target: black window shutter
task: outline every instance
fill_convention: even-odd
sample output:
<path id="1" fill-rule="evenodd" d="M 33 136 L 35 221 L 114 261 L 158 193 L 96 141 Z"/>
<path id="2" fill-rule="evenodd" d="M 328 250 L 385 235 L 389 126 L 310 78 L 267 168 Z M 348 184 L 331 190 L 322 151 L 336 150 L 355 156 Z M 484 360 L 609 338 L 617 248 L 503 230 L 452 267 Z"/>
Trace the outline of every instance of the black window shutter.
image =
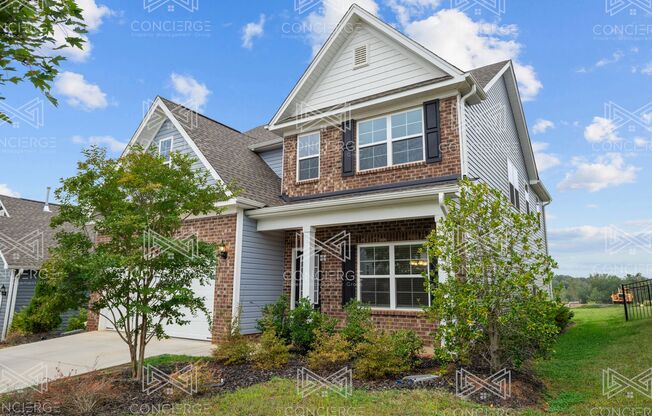
<path id="1" fill-rule="evenodd" d="M 342 262 L 343 270 L 343 275 L 342 298 L 342 305 L 346 305 L 351 300 L 356 298 L 357 294 L 356 287 L 357 283 L 356 268 L 356 258 L 357 250 L 356 246 L 350 246 L 350 258 Z"/>
<path id="2" fill-rule="evenodd" d="M 342 123 L 342 176 L 354 176 L 354 158 L 355 144 L 354 137 L 356 124 L 355 120 L 348 120 Z"/>
<path id="3" fill-rule="evenodd" d="M 440 140 L 440 125 L 439 100 L 435 100 L 424 103 L 425 134 L 426 158 L 426 163 L 432 163 L 441 161 Z"/>
<path id="4" fill-rule="evenodd" d="M 436 257 L 432 257 L 430 261 L 429 280 L 430 287 L 429 294 L 431 301 L 433 300 L 433 296 L 431 290 L 438 284 L 439 278 L 439 273 L 438 262 Z"/>

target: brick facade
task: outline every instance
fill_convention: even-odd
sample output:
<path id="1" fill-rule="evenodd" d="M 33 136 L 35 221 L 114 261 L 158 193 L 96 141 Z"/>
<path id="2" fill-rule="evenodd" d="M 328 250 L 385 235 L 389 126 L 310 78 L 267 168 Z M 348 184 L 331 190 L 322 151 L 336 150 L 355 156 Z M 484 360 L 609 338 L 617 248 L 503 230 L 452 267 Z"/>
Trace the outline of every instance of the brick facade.
<path id="1" fill-rule="evenodd" d="M 197 219 L 193 219 L 185 221 L 179 235 L 187 235 L 191 233 L 196 233 L 199 240 L 209 243 L 219 244 L 224 242 L 229 250 L 227 259 L 220 259 L 216 272 L 213 317 L 212 339 L 215 344 L 225 335 L 227 324 L 231 318 L 232 307 L 235 255 L 236 226 L 237 218 L 236 214 L 229 214 Z M 98 329 L 99 321 L 99 316 L 89 311 L 87 331 L 93 331 Z"/>
<path id="2" fill-rule="evenodd" d="M 403 165 L 380 168 L 362 172 L 357 172 L 352 176 L 342 177 L 342 132 L 336 127 L 327 127 L 320 130 L 321 135 L 320 150 L 320 178 L 308 181 L 297 182 L 296 169 L 296 157 L 297 135 L 287 136 L 284 140 L 284 151 L 282 193 L 290 197 L 313 195 L 323 193 L 363 188 L 376 185 L 398 183 L 407 181 L 461 174 L 460 144 L 458 121 L 457 97 L 451 97 L 440 100 L 441 145 L 442 160 L 435 163 L 416 162 Z"/>
<path id="3" fill-rule="evenodd" d="M 346 231 L 351 234 L 351 245 L 371 243 L 424 240 L 435 226 L 434 218 L 414 219 L 397 221 L 361 224 L 322 228 L 317 228 L 316 237 L 319 241 L 324 241 L 342 231 Z M 342 303 L 342 260 L 327 254 L 322 257 L 321 264 L 321 277 L 320 297 L 321 311 L 340 320 L 344 318 Z M 392 331 L 400 329 L 412 329 L 429 345 L 433 344 L 431 334 L 435 327 L 434 323 L 426 318 L 422 312 L 399 310 L 373 310 L 372 315 L 373 322 L 383 330 Z M 291 292 L 292 253 L 296 243 L 295 236 L 297 231 L 286 231 L 285 238 L 285 256 L 284 256 L 286 275 L 284 292 L 289 296 Z"/>

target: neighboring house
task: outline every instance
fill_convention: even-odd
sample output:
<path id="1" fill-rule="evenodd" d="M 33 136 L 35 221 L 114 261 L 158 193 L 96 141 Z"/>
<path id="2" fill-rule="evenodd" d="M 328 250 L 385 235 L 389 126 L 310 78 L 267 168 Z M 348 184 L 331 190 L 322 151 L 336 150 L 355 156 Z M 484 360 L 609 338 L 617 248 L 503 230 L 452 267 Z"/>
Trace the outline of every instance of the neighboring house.
<path id="1" fill-rule="evenodd" d="M 439 57 L 356 5 L 352 6 L 267 126 L 242 133 L 162 98 L 156 99 L 125 152 L 135 144 L 153 147 L 166 157 L 172 150 L 195 155 L 198 169 L 205 169 L 215 181 L 236 182 L 243 191 L 224 205 L 224 213 L 189 219 L 185 224 L 185 232 L 194 232 L 203 240 L 226 244 L 228 257 L 219 264 L 214 285 L 196 288 L 216 317 L 210 330 L 202 316 L 196 317 L 189 326 L 166 328 L 171 336 L 218 340 L 224 334 L 227 321 L 240 310 L 243 334 L 255 334 L 262 307 L 286 293 L 293 307 L 300 297 L 308 298 L 326 314 L 343 318 L 343 305 L 353 298 L 371 304 L 374 323 L 385 329 L 410 328 L 426 339 L 434 324 L 424 317 L 421 307 L 431 301 L 424 288 L 422 273 L 433 267 L 419 250 L 438 218 L 445 215 L 444 198 L 456 194 L 460 177 L 479 179 L 504 192 L 516 209 L 541 213 L 541 236 L 546 236 L 544 208 L 551 198 L 539 178 L 511 61 L 507 61 L 464 72 Z M 99 318 L 99 328 L 108 328 L 107 322 Z"/>
<path id="2" fill-rule="evenodd" d="M 14 314 L 26 306 L 33 296 L 40 268 L 43 262 L 48 256 L 48 250 L 55 242 L 54 238 L 56 231 L 50 227 L 50 221 L 59 209 L 57 205 L 36 201 L 0 195 L 0 341 L 5 339 L 11 326 Z M 62 316 L 65 322 L 70 314 L 68 313 Z"/>

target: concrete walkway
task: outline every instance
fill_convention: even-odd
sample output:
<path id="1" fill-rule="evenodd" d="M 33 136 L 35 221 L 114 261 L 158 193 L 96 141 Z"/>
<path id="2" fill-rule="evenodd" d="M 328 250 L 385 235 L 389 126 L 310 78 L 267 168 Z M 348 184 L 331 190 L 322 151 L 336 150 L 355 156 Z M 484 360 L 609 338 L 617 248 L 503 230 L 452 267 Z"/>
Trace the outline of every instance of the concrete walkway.
<path id="1" fill-rule="evenodd" d="M 94 331 L 1 349 L 0 350 L 0 394 L 41 383 L 48 379 L 55 379 L 64 375 L 76 375 L 128 363 L 130 359 L 127 345 L 114 331 Z M 146 352 L 147 357 L 165 354 L 182 354 L 196 356 L 209 356 L 213 348 L 210 342 L 175 338 L 159 341 L 155 339 L 149 343 Z"/>

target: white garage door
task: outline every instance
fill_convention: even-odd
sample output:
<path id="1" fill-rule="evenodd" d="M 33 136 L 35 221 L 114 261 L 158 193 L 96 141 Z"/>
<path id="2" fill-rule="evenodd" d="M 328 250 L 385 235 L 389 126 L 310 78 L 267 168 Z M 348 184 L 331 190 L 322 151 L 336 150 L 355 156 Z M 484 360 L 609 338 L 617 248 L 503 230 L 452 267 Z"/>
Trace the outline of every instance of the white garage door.
<path id="1" fill-rule="evenodd" d="M 212 340 L 212 334 L 208 322 L 203 312 L 199 311 L 195 317 L 188 310 L 184 308 L 186 319 L 190 321 L 188 324 L 182 326 L 174 324 L 164 326 L 165 333 L 171 337 L 204 340 Z M 196 295 L 204 298 L 206 307 L 212 316 L 214 308 L 214 287 L 215 281 L 211 280 L 207 285 L 201 286 L 198 281 L 193 282 L 192 289 Z M 99 328 L 101 329 L 114 330 L 113 325 L 101 316 Z M 110 313 L 104 312 L 107 316 L 111 316 Z"/>

